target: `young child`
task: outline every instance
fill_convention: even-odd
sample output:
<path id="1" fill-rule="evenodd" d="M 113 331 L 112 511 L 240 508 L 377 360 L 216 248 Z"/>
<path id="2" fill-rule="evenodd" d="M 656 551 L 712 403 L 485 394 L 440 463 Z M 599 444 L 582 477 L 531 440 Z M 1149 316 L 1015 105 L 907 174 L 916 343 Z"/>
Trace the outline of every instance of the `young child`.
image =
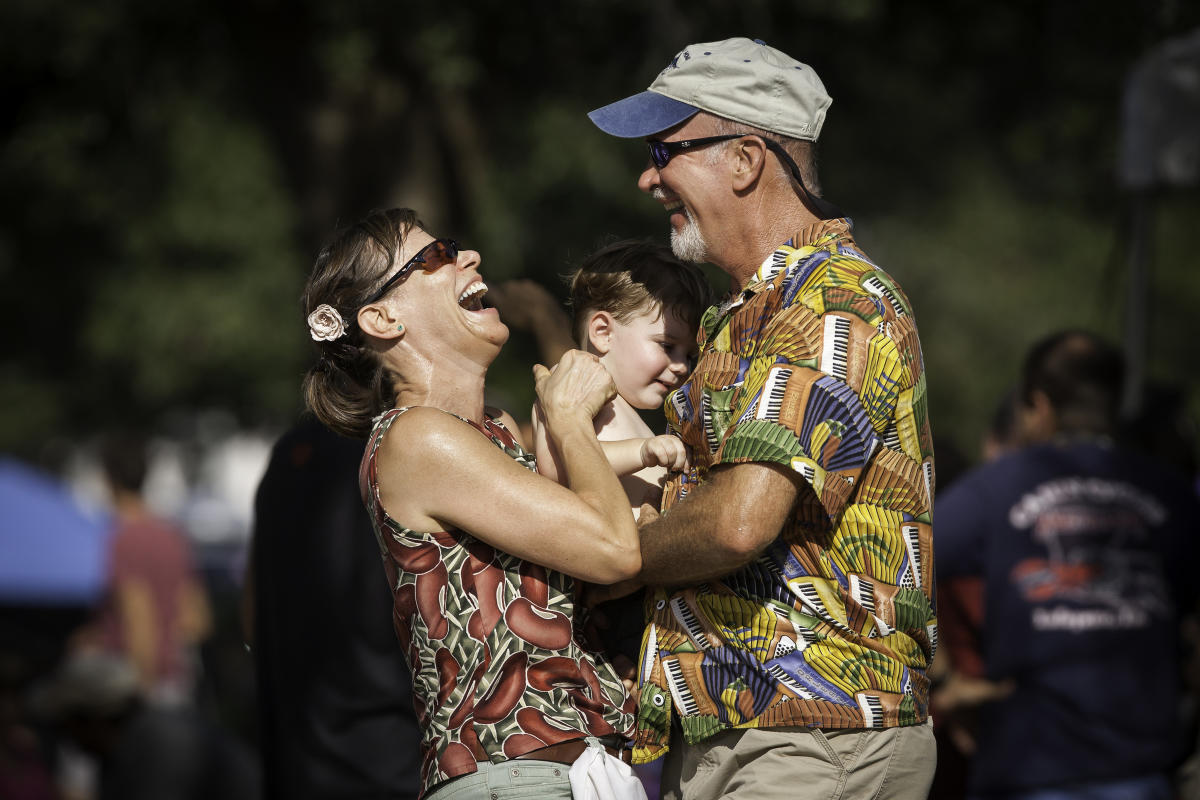
<path id="1" fill-rule="evenodd" d="M 579 348 L 597 355 L 614 380 L 618 394 L 594 419 L 596 433 L 614 470 L 619 474 L 635 516 L 644 502 L 657 507 L 668 470 L 682 470 L 686 463 L 685 449 L 677 436 L 655 435 L 637 411 L 661 408 L 667 394 L 684 383 L 696 356 L 696 334 L 702 314 L 711 301 L 711 290 L 699 268 L 676 259 L 667 247 L 628 239 L 611 244 L 590 255 L 570 279 L 570 303 L 573 316 L 573 334 Z M 559 461 L 542 429 L 538 407 L 532 412 L 538 471 L 561 481 Z"/>

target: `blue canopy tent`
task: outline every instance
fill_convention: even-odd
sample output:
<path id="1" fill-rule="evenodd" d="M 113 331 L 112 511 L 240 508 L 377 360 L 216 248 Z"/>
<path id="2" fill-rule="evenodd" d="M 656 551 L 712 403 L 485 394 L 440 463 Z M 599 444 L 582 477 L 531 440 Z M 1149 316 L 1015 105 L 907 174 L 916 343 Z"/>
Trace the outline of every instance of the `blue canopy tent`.
<path id="1" fill-rule="evenodd" d="M 79 507 L 65 487 L 53 478 L 10 458 L 0 458 L 0 605 L 75 606 L 92 604 L 98 599 L 103 587 L 106 565 L 106 551 L 110 527 L 108 520 L 88 515 Z"/>

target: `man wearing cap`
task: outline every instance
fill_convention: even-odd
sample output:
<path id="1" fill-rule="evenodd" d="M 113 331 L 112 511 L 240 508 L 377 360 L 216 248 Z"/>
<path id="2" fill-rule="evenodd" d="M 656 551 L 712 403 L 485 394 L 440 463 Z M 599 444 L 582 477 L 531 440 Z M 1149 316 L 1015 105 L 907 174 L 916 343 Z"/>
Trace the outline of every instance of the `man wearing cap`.
<path id="1" fill-rule="evenodd" d="M 705 315 L 698 335 L 702 353 L 693 375 L 664 403 L 667 420 L 689 449 L 692 467 L 667 487 L 661 517 L 643 509 L 642 546 L 648 617 L 640 662 L 639 727 L 633 759 L 644 764 L 670 751 L 663 772 L 664 797 L 815 797 L 925 798 L 935 769 L 935 746 L 928 718 L 928 668 L 936 644 L 931 530 L 933 459 L 922 358 L 911 307 L 898 285 L 856 246 L 848 219 L 820 197 L 813 150 L 831 100 L 813 69 L 756 40 L 738 39 L 686 46 L 644 92 L 590 112 L 594 124 L 614 136 L 646 139 L 652 159 L 637 181 L 668 213 L 673 251 L 683 259 L 710 262 L 731 276 L 731 295 Z"/>

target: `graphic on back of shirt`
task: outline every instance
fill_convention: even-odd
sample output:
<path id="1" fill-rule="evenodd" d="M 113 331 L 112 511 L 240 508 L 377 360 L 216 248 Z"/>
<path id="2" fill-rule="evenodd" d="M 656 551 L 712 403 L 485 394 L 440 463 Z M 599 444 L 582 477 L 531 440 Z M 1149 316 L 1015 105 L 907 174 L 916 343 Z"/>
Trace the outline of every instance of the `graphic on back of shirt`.
<path id="1" fill-rule="evenodd" d="M 1157 500 L 1139 488 L 1124 481 L 1070 476 L 1044 482 L 1022 496 L 1009 510 L 1008 519 L 1013 528 L 1027 532 L 1030 551 L 1015 562 L 1008 576 L 1015 592 L 1029 604 L 1030 626 L 1034 631 L 1093 631 L 1143 628 L 1173 613 L 1160 555 L 1153 547 L 1152 531 L 1164 523 L 1167 511 Z"/>

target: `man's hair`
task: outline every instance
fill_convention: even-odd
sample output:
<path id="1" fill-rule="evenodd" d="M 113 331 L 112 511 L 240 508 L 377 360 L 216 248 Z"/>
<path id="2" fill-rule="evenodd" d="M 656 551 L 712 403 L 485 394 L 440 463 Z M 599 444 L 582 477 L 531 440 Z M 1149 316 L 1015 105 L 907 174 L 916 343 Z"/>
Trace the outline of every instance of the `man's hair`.
<path id="1" fill-rule="evenodd" d="M 588 256 L 570 277 L 569 302 L 573 318 L 573 335 L 580 346 L 587 347 L 587 316 L 594 311 L 605 311 L 622 323 L 658 304 L 661 313 L 670 312 L 693 331 L 697 330 L 703 312 L 712 302 L 712 291 L 700 269 L 675 257 L 668 247 L 646 241 L 622 240 L 607 245 Z"/>
<path id="2" fill-rule="evenodd" d="M 1050 335 L 1035 343 L 1027 353 L 1022 370 L 1020 400 L 1027 405 L 1031 405 L 1034 392 L 1041 392 L 1046 396 L 1057 416 L 1059 432 L 1112 434 L 1116 427 L 1124 382 L 1124 359 L 1120 350 L 1105 339 L 1085 330 L 1065 330 Z"/>
<path id="3" fill-rule="evenodd" d="M 760 128 L 716 115 L 708 114 L 712 122 L 713 135 L 751 134 L 776 141 L 791 156 L 800 171 L 805 186 L 812 195 L 821 197 L 821 189 L 817 166 L 816 143 L 789 137 Z M 791 174 L 786 164 L 780 163 L 779 167 L 785 179 L 791 183 Z M 718 153 L 736 140 L 731 140 L 716 147 L 712 150 Z"/>
<path id="4" fill-rule="evenodd" d="M 141 493 L 148 469 L 148 444 L 146 438 L 140 434 L 128 431 L 107 433 L 102 439 L 99 446 L 99 456 L 106 478 L 113 487 L 127 492 Z"/>

